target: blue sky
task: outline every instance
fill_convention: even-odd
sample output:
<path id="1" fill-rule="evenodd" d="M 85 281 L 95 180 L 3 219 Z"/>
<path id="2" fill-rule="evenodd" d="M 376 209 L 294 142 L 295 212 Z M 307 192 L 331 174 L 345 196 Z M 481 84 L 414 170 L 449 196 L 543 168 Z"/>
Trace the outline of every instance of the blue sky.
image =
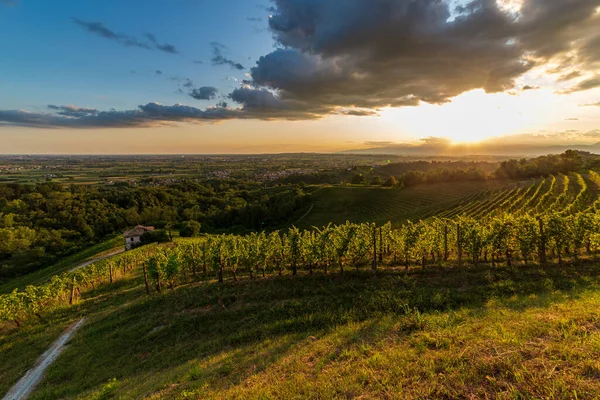
<path id="1" fill-rule="evenodd" d="M 217 42 L 227 46 L 226 55 L 247 67 L 253 65 L 258 57 L 272 50 L 271 34 L 266 30 L 268 12 L 252 2 L 229 0 L 216 1 L 202 0 L 169 1 L 153 0 L 141 2 L 112 0 L 100 1 L 86 1 L 62 0 L 58 2 L 39 0 L 23 0 L 19 4 L 0 8 L 0 46 L 4 54 L 0 63 L 0 88 L 6 95 L 0 97 L 0 108 L 38 109 L 48 104 L 71 104 L 102 109 L 113 108 L 134 108 L 151 100 L 166 103 L 192 103 L 187 95 L 177 92 L 178 84 L 172 77 L 189 78 L 198 86 L 211 85 L 229 93 L 236 84 L 231 78 L 244 79 L 245 71 L 238 71 L 226 65 L 218 66 L 211 65 L 212 52 L 210 42 Z M 125 46 L 89 33 L 73 22 L 72 17 L 88 22 L 100 22 L 113 31 L 135 37 L 142 37 L 144 33 L 152 33 L 161 42 L 173 44 L 181 54 L 169 54 L 159 51 Z M 248 18 L 261 18 L 263 21 L 249 21 Z M 193 63 L 202 60 L 204 64 Z"/>
<path id="2" fill-rule="evenodd" d="M 0 0 L 0 153 L 166 153 L 333 151 L 397 143 L 432 143 L 431 137 L 454 142 L 487 141 L 557 143 L 591 143 L 600 141 L 600 0 L 447 0 L 443 1 L 405 0 L 171 0 L 125 1 L 109 0 Z"/>

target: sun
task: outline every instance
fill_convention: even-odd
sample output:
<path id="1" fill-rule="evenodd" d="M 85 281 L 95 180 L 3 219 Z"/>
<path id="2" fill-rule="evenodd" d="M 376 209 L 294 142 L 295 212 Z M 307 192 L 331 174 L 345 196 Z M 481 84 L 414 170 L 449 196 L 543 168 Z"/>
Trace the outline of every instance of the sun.
<path id="1" fill-rule="evenodd" d="M 521 133 L 536 123 L 552 115 L 554 94 L 550 91 L 540 90 L 518 93 L 501 93 L 491 94 L 479 89 L 461 94 L 448 103 L 440 105 L 424 103 L 415 108 L 387 109 L 383 111 L 381 116 L 383 124 L 393 126 L 404 135 L 416 138 L 433 137 L 442 137 L 450 139 L 455 143 L 475 143 L 494 137 Z"/>

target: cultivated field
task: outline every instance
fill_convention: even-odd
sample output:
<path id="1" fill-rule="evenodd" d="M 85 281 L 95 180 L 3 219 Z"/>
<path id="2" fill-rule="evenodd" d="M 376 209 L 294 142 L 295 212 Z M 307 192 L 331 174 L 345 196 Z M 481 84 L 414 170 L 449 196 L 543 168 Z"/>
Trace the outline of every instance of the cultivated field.
<path id="1" fill-rule="evenodd" d="M 87 319 L 31 398 L 58 398 L 303 398 L 597 398 L 600 394 L 600 314 L 600 263 L 599 174 L 590 171 L 515 183 L 473 183 L 426 185 L 410 189 L 323 188 L 314 195 L 313 207 L 300 224 L 323 225 L 322 221 L 392 221 L 392 224 L 346 224 L 313 231 L 290 230 L 263 235 L 210 235 L 159 246 L 149 246 L 54 277 L 51 281 L 0 298 L 0 393 L 6 392 L 65 328 L 85 315 Z"/>
<path id="2" fill-rule="evenodd" d="M 537 213 L 566 210 L 573 206 L 590 205 L 595 202 L 600 192 L 600 178 L 594 171 L 586 174 L 574 174 L 553 176 L 549 178 L 518 182 L 489 181 L 483 182 L 456 182 L 426 185 L 400 189 L 357 187 L 327 187 L 317 190 L 313 195 L 314 207 L 298 224 L 300 228 L 308 229 L 314 226 L 324 226 L 329 223 L 340 224 L 348 221 L 357 223 L 366 222 L 375 222 L 380 224 L 390 221 L 397 227 L 408 220 L 417 221 L 434 217 L 449 218 L 465 215 L 476 218 L 480 218 L 505 212 L 516 214 L 524 212 Z"/>

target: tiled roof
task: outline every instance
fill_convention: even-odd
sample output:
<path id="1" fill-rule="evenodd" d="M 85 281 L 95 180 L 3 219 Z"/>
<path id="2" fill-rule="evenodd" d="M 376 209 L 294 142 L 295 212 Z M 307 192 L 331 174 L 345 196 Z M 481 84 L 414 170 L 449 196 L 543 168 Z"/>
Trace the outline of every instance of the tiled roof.
<path id="1" fill-rule="evenodd" d="M 140 225 L 138 225 L 138 226 L 126 232 L 122 235 L 126 238 L 135 237 L 140 236 L 147 232 L 156 230 L 153 226 L 149 226 L 147 227 Z"/>

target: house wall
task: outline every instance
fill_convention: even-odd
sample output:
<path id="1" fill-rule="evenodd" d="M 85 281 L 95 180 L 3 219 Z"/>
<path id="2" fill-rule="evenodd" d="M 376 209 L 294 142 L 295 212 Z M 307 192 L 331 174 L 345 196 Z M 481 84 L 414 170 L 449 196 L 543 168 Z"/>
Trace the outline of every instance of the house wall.
<path id="1" fill-rule="evenodd" d="M 141 243 L 141 236 L 135 236 L 137 237 L 125 238 L 125 246 L 127 250 L 131 250 L 133 248 L 137 246 Z"/>

